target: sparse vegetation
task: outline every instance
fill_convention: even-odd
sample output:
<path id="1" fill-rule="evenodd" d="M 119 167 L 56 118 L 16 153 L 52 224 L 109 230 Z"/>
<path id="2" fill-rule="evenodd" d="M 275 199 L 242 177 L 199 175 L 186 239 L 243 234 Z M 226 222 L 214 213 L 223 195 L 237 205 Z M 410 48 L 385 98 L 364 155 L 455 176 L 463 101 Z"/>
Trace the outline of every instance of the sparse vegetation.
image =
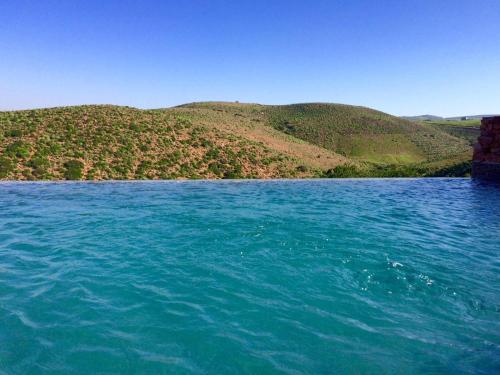
<path id="1" fill-rule="evenodd" d="M 75 180 L 127 179 L 226 178 L 335 177 L 463 175 L 468 173 L 470 143 L 467 138 L 431 123 L 415 123 L 365 108 L 330 104 L 308 104 L 284 106 L 265 106 L 254 104 L 226 103 L 195 103 L 170 109 L 146 110 L 114 106 L 82 106 L 22 111 L 0 112 L 0 178 L 19 180 L 45 179 L 54 180 L 68 179 Z"/>

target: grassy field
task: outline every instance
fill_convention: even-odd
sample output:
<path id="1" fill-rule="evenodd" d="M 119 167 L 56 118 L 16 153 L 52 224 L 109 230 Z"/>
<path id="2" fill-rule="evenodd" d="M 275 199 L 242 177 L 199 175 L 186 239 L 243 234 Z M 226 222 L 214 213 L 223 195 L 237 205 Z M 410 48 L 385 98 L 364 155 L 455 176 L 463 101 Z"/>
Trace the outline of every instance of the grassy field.
<path id="1" fill-rule="evenodd" d="M 245 178 L 398 176 L 467 175 L 471 150 L 469 140 L 460 133 L 455 134 L 447 127 L 432 123 L 415 123 L 366 108 L 332 104 L 304 104 L 281 106 L 269 106 L 251 104 L 207 102 L 194 103 L 168 109 L 146 110 L 115 106 L 84 106 L 5 112 L 0 112 L 0 179 L 21 180 L 60 180 L 150 179 Z"/>
<path id="2" fill-rule="evenodd" d="M 471 145 L 477 142 L 477 139 L 480 133 L 480 119 L 470 119 L 472 120 L 454 121 L 449 120 L 431 121 L 425 121 L 424 123 L 432 126 L 441 131 L 443 131 L 451 135 L 465 140 Z"/>

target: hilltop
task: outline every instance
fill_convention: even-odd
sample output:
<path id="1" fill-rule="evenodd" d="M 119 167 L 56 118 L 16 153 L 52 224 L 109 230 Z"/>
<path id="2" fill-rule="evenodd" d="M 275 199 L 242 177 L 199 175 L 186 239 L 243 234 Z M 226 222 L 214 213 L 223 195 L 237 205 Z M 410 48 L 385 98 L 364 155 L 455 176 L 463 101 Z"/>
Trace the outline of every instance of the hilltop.
<path id="1" fill-rule="evenodd" d="M 425 114 L 427 115 L 408 116 L 401 116 L 401 118 L 412 121 L 433 121 L 433 120 L 437 121 L 442 120 L 446 120 L 442 117 L 433 115 Z"/>
<path id="2" fill-rule="evenodd" d="M 471 147 L 467 140 L 431 124 L 406 120 L 364 107 L 323 103 L 300 104 L 277 106 L 220 102 L 204 102 L 187 104 L 171 108 L 148 110 L 108 105 L 91 105 L 18 111 L 0 112 L 0 178 L 13 180 L 110 179 L 236 178 L 334 177 L 357 176 L 411 176 L 462 175 L 468 172 Z"/>

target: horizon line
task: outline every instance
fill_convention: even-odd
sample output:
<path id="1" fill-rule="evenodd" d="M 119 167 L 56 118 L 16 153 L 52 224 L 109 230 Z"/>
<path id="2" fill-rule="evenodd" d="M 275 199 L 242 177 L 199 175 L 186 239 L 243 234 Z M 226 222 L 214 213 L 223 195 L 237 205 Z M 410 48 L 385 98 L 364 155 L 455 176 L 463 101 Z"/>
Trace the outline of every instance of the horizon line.
<path id="1" fill-rule="evenodd" d="M 336 105 L 365 108 L 388 114 L 396 117 L 403 118 L 431 116 L 439 117 L 443 119 L 448 119 L 462 117 L 471 117 L 475 116 L 488 117 L 500 116 L 500 112 L 497 114 L 478 114 L 442 116 L 433 114 L 401 115 L 396 115 L 374 108 L 362 105 L 320 101 L 314 102 L 299 102 L 283 104 L 268 104 L 253 102 L 228 101 L 220 100 L 204 100 L 200 101 L 195 101 L 162 107 L 152 107 L 146 108 L 137 106 L 121 104 L 101 103 L 66 104 L 53 106 L 10 109 L 0 109 L 0 113 L 5 112 L 14 112 L 38 110 L 45 110 L 63 108 L 91 106 L 101 106 L 120 107 L 146 111 L 149 110 L 163 110 L 172 109 L 193 104 L 213 103 L 228 104 L 254 105 L 267 106 L 283 106 L 300 105 L 323 104 Z"/>

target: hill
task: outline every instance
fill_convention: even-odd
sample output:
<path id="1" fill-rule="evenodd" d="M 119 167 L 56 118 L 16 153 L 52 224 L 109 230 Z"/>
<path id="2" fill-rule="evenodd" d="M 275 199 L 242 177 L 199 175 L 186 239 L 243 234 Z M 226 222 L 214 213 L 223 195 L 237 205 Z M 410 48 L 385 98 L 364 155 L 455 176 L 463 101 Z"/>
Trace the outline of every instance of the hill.
<path id="1" fill-rule="evenodd" d="M 0 112 L 0 178 L 16 180 L 107 179 L 235 178 L 278 178 L 289 177 L 418 175 L 465 174 L 471 150 L 467 141 L 429 124 L 412 122 L 367 108 L 335 104 L 314 103 L 279 106 L 216 102 L 188 104 L 172 108 L 149 110 L 107 105 L 83 106 L 18 111 Z"/>
<path id="2" fill-rule="evenodd" d="M 468 120 L 480 120 L 484 117 L 489 117 L 498 116 L 498 114 L 483 114 L 481 115 L 468 115 L 451 117 L 447 117 L 446 120 L 455 121 L 465 121 L 461 119 L 463 118 L 465 118 Z"/>
<path id="3" fill-rule="evenodd" d="M 367 108 L 342 105 L 320 104 L 300 104 L 294 105 L 269 107 L 270 121 L 272 126 L 296 137 L 336 152 L 355 160 L 388 163 L 408 163 L 439 160 L 451 157 L 467 150 L 463 142 L 425 124 L 418 124 Z"/>
<path id="4" fill-rule="evenodd" d="M 488 115 L 484 114 L 482 115 L 469 115 L 449 117 L 444 118 L 439 116 L 431 115 L 404 116 L 401 116 L 401 118 L 413 121 L 457 121 L 480 120 L 484 117 L 488 117 L 499 116 L 496 114 L 492 114 Z"/>
<path id="5" fill-rule="evenodd" d="M 402 116 L 401 118 L 412 121 L 431 121 L 435 120 L 437 121 L 441 120 L 445 120 L 444 119 L 443 117 L 432 115 L 428 115 L 427 113 L 427 115 L 407 116 Z"/>
<path id="6" fill-rule="evenodd" d="M 480 127 L 481 123 L 480 119 L 456 120 L 442 119 L 444 120 L 432 121 L 425 122 L 432 126 L 441 131 L 443 131 L 451 135 L 465 140 L 472 146 L 476 143 L 478 138 L 480 134 Z"/>
<path id="7" fill-rule="evenodd" d="M 485 115 L 468 116 L 444 118 L 430 115 L 422 115 L 424 116 L 402 117 L 419 123 L 431 125 L 438 130 L 443 131 L 455 137 L 466 140 L 471 146 L 475 144 L 480 133 L 479 129 L 481 122 L 481 118 L 489 116 Z M 466 119 L 462 118 L 466 117 Z"/>

